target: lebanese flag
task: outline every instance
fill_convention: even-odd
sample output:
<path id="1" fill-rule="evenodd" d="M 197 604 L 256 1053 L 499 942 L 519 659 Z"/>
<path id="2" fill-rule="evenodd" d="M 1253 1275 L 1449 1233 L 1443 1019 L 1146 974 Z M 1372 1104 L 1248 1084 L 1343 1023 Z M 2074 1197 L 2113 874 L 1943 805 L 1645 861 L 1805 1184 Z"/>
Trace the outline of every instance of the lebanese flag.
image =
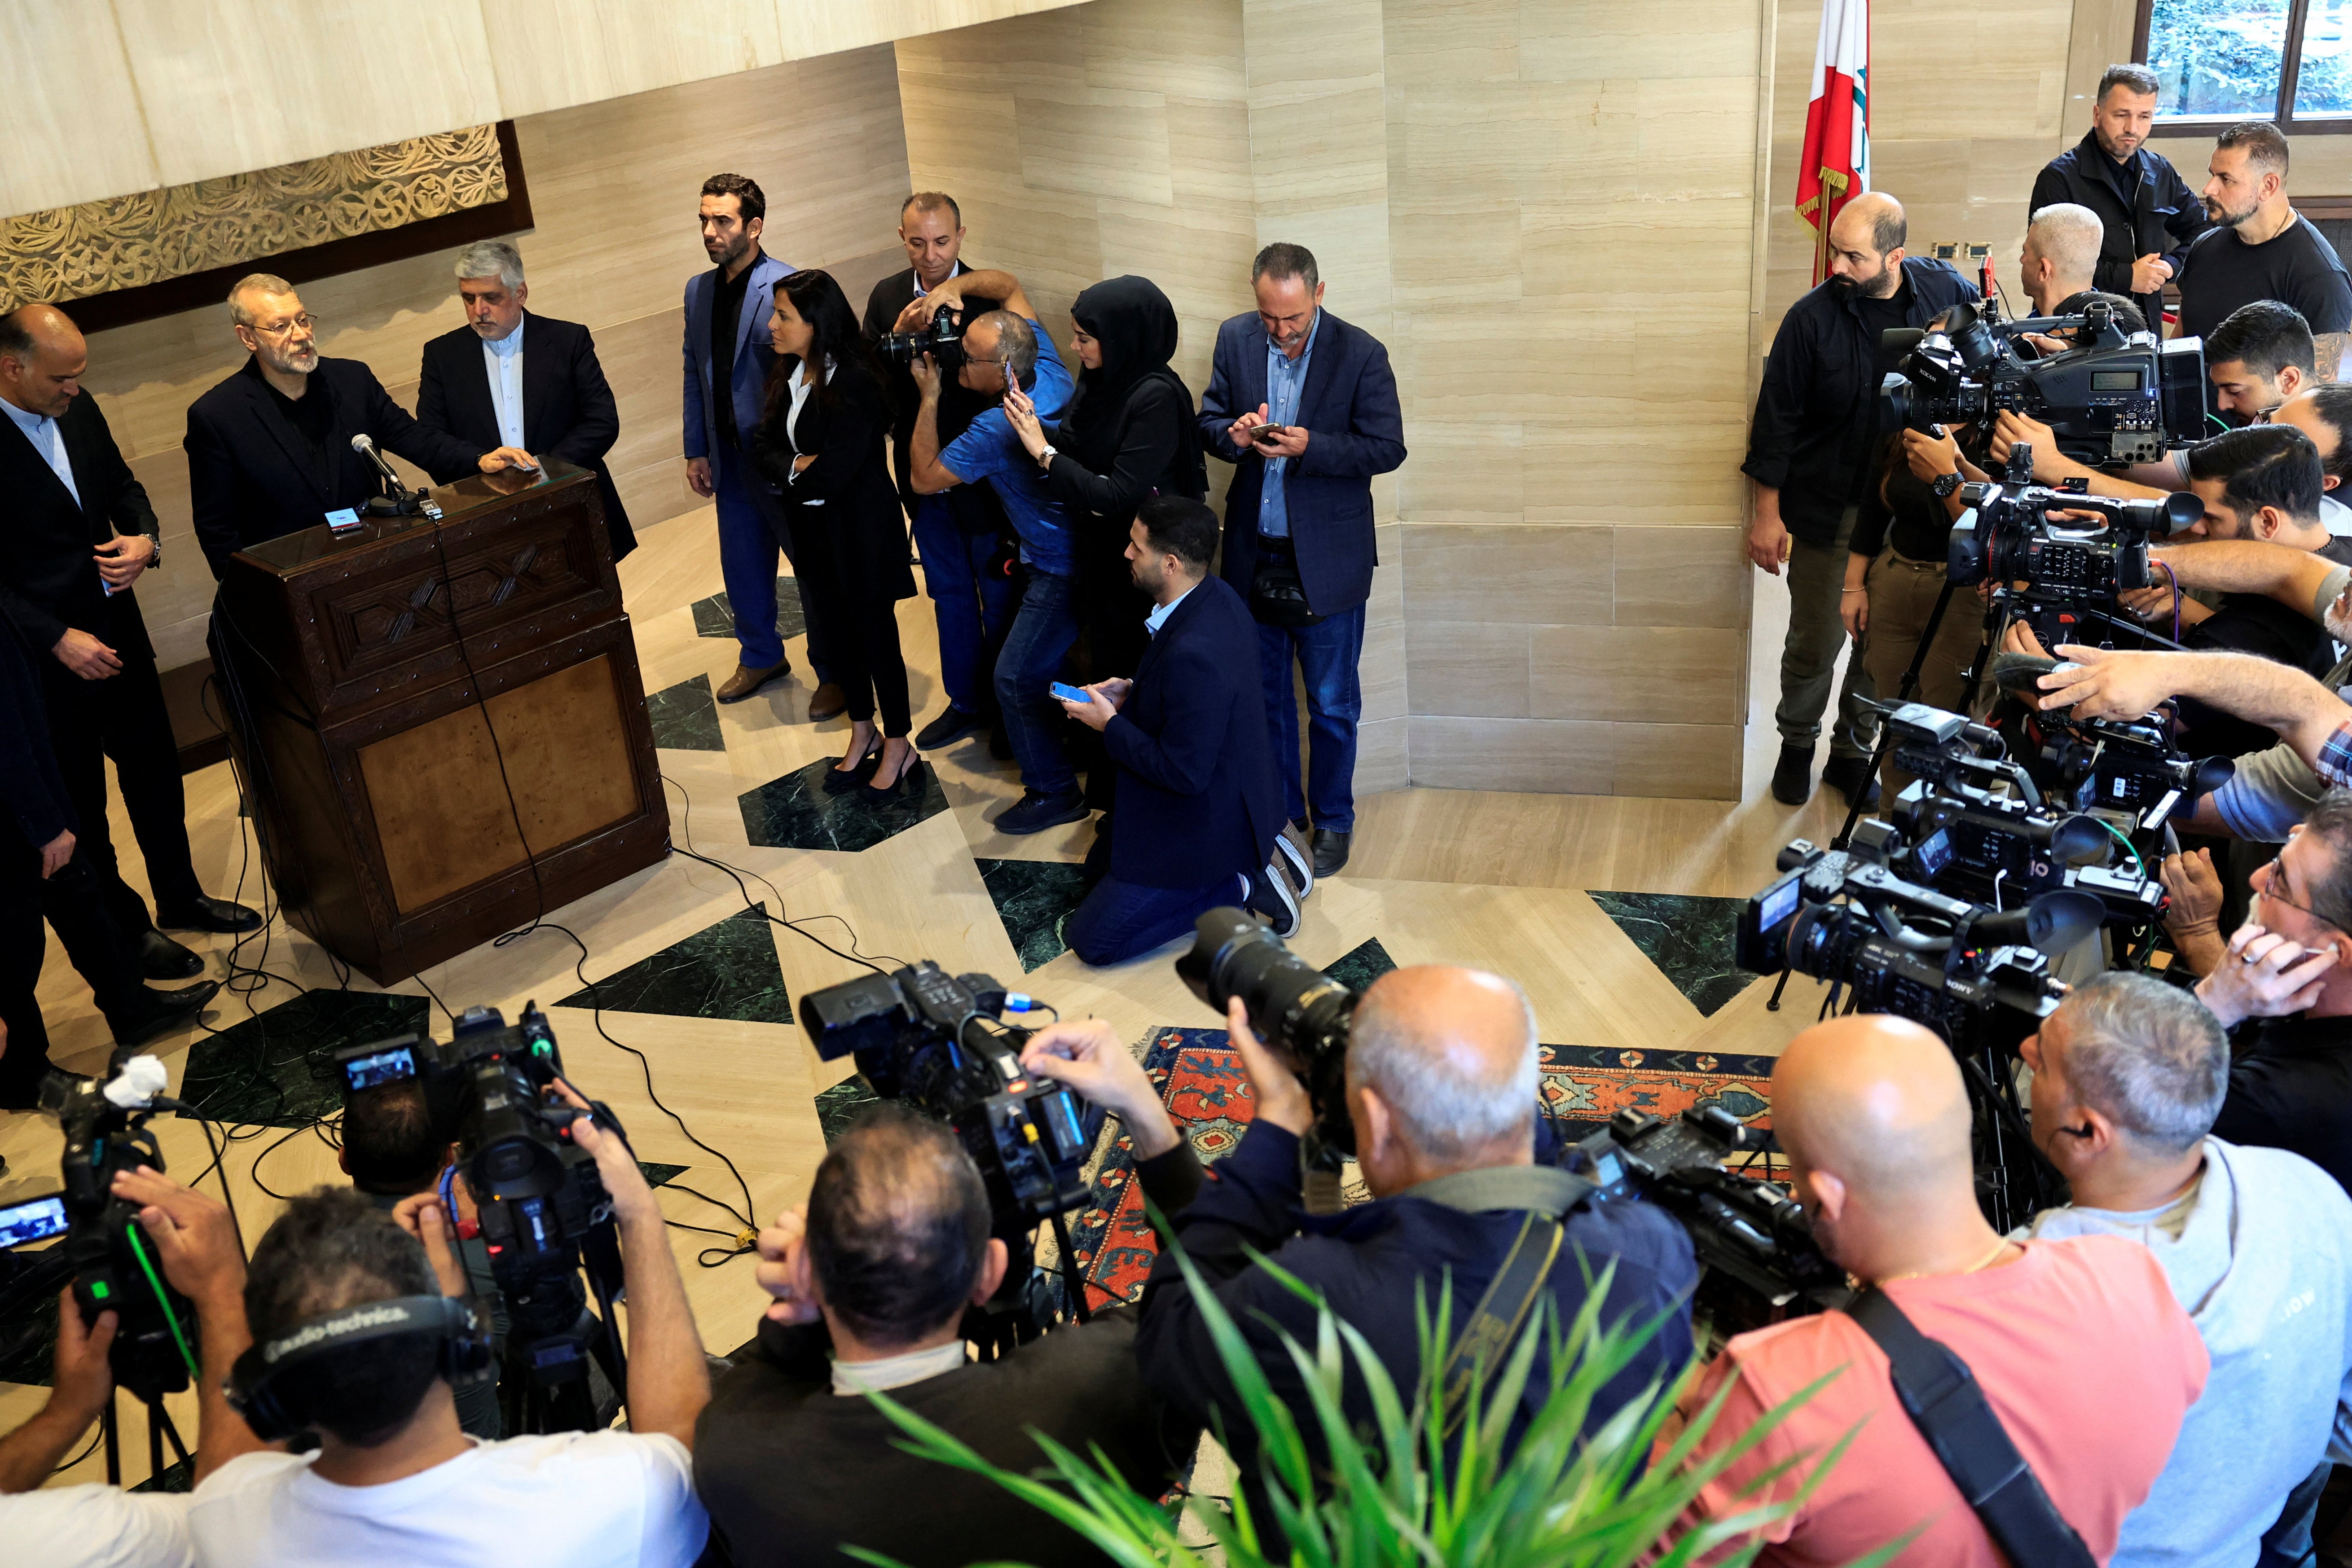
<path id="1" fill-rule="evenodd" d="M 1850 198 L 1869 190 L 1868 116 L 1869 0 L 1824 0 L 1796 190 L 1796 212 L 1799 219 L 1815 231 L 1815 282 L 1825 278 L 1828 232 L 1837 214 Z"/>

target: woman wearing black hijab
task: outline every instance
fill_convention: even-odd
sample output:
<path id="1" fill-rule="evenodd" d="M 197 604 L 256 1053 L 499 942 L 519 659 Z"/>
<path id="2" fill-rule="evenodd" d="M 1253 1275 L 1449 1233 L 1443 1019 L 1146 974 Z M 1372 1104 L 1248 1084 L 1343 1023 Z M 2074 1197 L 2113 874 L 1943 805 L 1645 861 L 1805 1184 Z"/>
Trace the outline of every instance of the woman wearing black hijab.
<path id="1" fill-rule="evenodd" d="M 1195 436 L 1194 400 L 1171 363 L 1180 332 L 1173 307 L 1157 285 L 1141 277 L 1123 276 L 1097 283 L 1081 293 L 1073 306 L 1074 355 L 1082 366 L 1070 404 L 1058 426 L 1042 426 L 1027 397 L 1016 392 L 1006 397 L 1007 417 L 1028 450 L 1045 468 L 1050 491 L 1072 511 L 1077 537 L 1077 574 L 1091 679 L 1131 676 L 1150 637 L 1144 624 L 1151 600 L 1134 585 L 1125 553 L 1137 508 L 1157 493 L 1202 500 L 1206 492 L 1205 472 Z"/>
<path id="2" fill-rule="evenodd" d="M 752 439 L 752 455 L 765 475 L 783 489 L 798 571 L 812 579 L 810 600 L 833 624 L 852 731 L 845 754 L 824 780 L 828 795 L 857 789 L 869 803 L 883 804 L 904 789 L 920 788 L 920 761 L 912 749 L 908 690 L 894 605 L 917 592 L 908 565 L 903 516 L 884 448 L 891 417 L 881 373 L 839 284 L 823 271 L 799 271 L 778 281 L 770 331 L 779 360 L 768 385 L 764 416 Z M 875 734 L 877 705 L 883 735 Z"/>

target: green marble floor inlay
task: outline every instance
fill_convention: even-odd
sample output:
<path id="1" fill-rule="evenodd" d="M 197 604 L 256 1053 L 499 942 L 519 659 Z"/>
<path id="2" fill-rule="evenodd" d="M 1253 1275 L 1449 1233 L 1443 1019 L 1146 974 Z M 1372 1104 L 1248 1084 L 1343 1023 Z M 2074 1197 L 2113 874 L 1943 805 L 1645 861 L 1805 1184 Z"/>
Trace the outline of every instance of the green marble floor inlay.
<path id="1" fill-rule="evenodd" d="M 557 1006 L 584 1008 L 601 1005 L 603 1011 L 784 1024 L 793 1023 L 791 1005 L 768 921 L 762 910 L 746 909 L 553 1004 Z"/>
<path id="2" fill-rule="evenodd" d="M 1378 939 L 1370 939 L 1325 967 L 1326 975 L 1359 994 L 1381 976 L 1397 967 Z"/>
<path id="3" fill-rule="evenodd" d="M 1020 959 L 1024 973 L 1034 971 L 1067 950 L 1059 929 L 1064 920 L 1076 910 L 1094 881 L 1080 863 L 976 858 L 976 863 L 1003 926 Z"/>
<path id="4" fill-rule="evenodd" d="M 829 1146 L 854 1123 L 866 1109 L 879 1102 L 861 1078 L 854 1077 L 816 1094 L 814 1099 L 825 1141 Z"/>
<path id="5" fill-rule="evenodd" d="M 1734 958 L 1736 927 L 1744 900 L 1719 897 L 1587 890 L 1589 896 L 1702 1014 L 1709 1017 L 1747 989 L 1758 977 L 1739 968 Z"/>
<path id="6" fill-rule="evenodd" d="M 856 852 L 864 850 L 949 809 L 936 770 L 924 763 L 919 787 L 902 791 L 883 805 L 869 805 L 856 791 L 828 795 L 823 789 L 824 774 L 834 767 L 835 759 L 823 758 L 738 796 L 749 843 L 752 846 Z"/>
<path id="7" fill-rule="evenodd" d="M 729 595 L 723 591 L 691 605 L 698 637 L 732 637 L 736 636 L 734 616 Z M 794 578 L 784 576 L 777 580 L 778 633 L 783 638 L 798 637 L 806 632 L 804 616 Z"/>
<path id="8" fill-rule="evenodd" d="M 406 1033 L 425 1034 L 428 1027 L 428 1003 L 420 996 L 316 990 L 278 1005 L 216 1034 L 200 1037 L 191 1047 L 179 1097 L 213 1121 L 235 1124 L 298 1128 L 339 1110 L 343 1097 L 332 1058 L 337 1050 Z"/>
<path id="9" fill-rule="evenodd" d="M 726 749 L 709 676 L 706 674 L 647 696 L 646 707 L 656 748 L 720 752 Z"/>

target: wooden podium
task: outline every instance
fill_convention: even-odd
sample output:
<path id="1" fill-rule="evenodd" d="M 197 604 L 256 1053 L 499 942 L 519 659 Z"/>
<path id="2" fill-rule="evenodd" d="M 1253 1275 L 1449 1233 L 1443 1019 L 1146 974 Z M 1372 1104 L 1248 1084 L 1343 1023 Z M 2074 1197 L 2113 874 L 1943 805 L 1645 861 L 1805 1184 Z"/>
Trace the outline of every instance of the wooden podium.
<path id="1" fill-rule="evenodd" d="M 340 535 L 322 524 L 237 552 L 223 582 L 210 636 L 236 763 L 248 789 L 280 906 L 289 920 L 379 984 L 404 978 L 665 858 L 668 822 L 629 621 L 623 608 L 593 476 L 551 460 L 541 473 L 476 476 L 430 492 L 443 516 L 374 518 Z"/>

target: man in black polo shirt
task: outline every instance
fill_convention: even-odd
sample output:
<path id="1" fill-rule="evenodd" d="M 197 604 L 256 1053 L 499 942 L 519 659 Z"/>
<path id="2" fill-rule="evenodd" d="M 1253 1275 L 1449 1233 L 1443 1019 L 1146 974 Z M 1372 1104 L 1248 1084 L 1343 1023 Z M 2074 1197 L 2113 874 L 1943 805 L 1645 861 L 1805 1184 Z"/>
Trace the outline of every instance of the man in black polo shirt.
<path id="1" fill-rule="evenodd" d="M 1811 795 L 1811 763 L 1845 630 L 1839 612 L 1849 543 L 1859 500 L 1873 480 L 1882 439 L 1878 386 L 1899 355 L 1884 348 L 1881 333 L 1892 328 L 1922 328 L 1954 303 L 1978 299 L 1977 290 L 1943 260 L 1906 256 L 1906 224 L 1901 204 L 1881 192 L 1850 200 L 1830 226 L 1828 279 L 1801 297 L 1784 315 L 1764 369 L 1743 470 L 1755 482 L 1754 505 L 1747 538 L 1749 559 L 1776 576 L 1786 563 L 1791 602 L 1776 719 L 1783 744 L 1771 791 L 1784 805 L 1801 805 Z M 1865 703 L 1875 690 L 1861 658 L 1849 661 L 1824 781 L 1866 805 L 1878 793 L 1868 766 L 1876 721 Z"/>
<path id="2" fill-rule="evenodd" d="M 2293 209 L 2285 189 L 2290 151 L 2285 137 L 2269 122 L 2247 121 L 2221 133 L 2201 198 L 2214 226 L 2190 246 L 2180 280 L 2180 335 L 2205 337 L 2240 307 L 2256 300 L 2277 300 L 2299 310 L 2317 340 L 2319 379 L 2334 381 L 2352 327 L 2352 282 L 2331 244 Z"/>
<path id="3" fill-rule="evenodd" d="M 2198 996 L 2232 1030 L 2251 1019 L 2250 1031 L 2238 1033 L 2229 1089 L 2211 1135 L 2232 1143 L 2284 1148 L 2314 1161 L 2352 1190 L 2352 791 L 2338 787 L 2321 797 L 2273 861 L 2255 873 L 2248 922 L 2231 937 L 2228 954 L 2197 987 Z"/>
<path id="4" fill-rule="evenodd" d="M 926 591 L 934 606 L 947 706 L 914 736 L 918 751 L 947 746 L 993 716 L 992 657 L 1016 608 L 1013 581 L 1005 572 L 988 570 L 1009 527 L 992 486 L 964 485 L 939 494 L 918 495 L 908 479 L 911 438 L 921 397 L 905 363 L 885 361 L 893 413 L 894 473 L 922 566 Z M 918 192 L 902 204 L 898 233 L 911 265 L 875 284 L 862 322 L 870 342 L 894 331 L 910 302 L 972 269 L 959 255 L 965 233 L 957 203 L 944 192 Z M 993 400 L 963 386 L 951 375 L 944 379 L 938 410 L 940 449 L 944 451 Z M 972 294 L 961 301 L 962 319 L 968 322 L 1002 307 L 1003 300 Z"/>
<path id="5" fill-rule="evenodd" d="M 2098 216 L 2104 231 L 2091 279 L 2082 286 L 2130 297 L 2148 322 L 2160 322 L 2164 286 L 2183 268 L 2188 247 L 2210 225 L 2203 207 L 2169 161 L 2146 144 L 2157 111 L 2159 79 L 2144 65 L 2110 65 L 2101 79 L 2090 132 L 2044 167 L 2033 185 L 2029 210 L 2036 214 L 2056 204 L 2076 204 Z"/>

